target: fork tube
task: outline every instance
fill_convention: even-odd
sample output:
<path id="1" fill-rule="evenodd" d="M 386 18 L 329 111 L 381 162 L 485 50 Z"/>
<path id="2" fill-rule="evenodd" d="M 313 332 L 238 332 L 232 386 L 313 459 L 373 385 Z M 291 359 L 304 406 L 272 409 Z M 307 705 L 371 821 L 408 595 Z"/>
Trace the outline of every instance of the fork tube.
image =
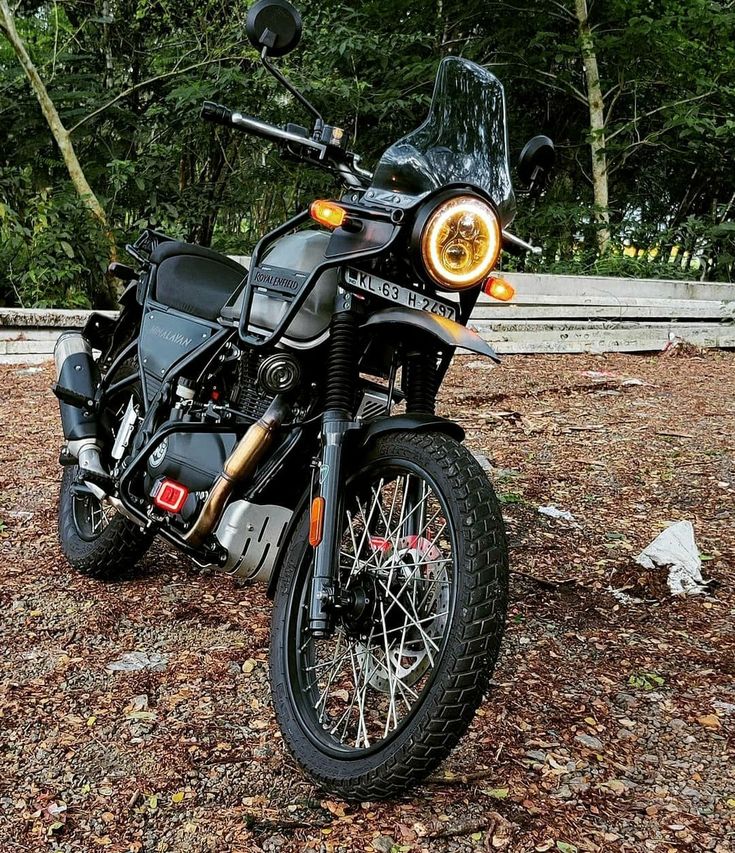
<path id="1" fill-rule="evenodd" d="M 331 605 L 334 599 L 337 568 L 339 561 L 340 522 L 344 500 L 343 489 L 343 451 L 347 432 L 351 428 L 357 375 L 357 314 L 353 313 L 351 296 L 347 294 L 338 297 L 338 307 L 332 320 L 329 357 L 327 368 L 325 410 L 322 417 L 322 450 L 319 472 L 319 494 L 325 501 L 324 525 L 321 540 L 315 549 L 310 605 L 309 626 L 311 634 L 317 638 L 328 636 L 331 630 Z"/>

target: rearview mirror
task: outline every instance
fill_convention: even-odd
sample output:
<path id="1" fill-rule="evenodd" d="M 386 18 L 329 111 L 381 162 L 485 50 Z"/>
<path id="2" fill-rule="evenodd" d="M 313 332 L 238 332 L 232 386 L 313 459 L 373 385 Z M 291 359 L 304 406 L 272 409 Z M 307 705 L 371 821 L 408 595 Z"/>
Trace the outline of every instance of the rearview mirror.
<path id="1" fill-rule="evenodd" d="M 286 0 L 258 0 L 248 11 L 246 22 L 246 30 L 249 41 L 259 51 L 265 50 L 268 56 L 276 57 L 285 55 L 294 49 L 300 41 L 302 30 L 302 21 L 299 12 Z"/>
<path id="2" fill-rule="evenodd" d="M 532 190 L 543 185 L 555 161 L 555 145 L 549 137 L 542 135 L 538 135 L 529 140 L 521 152 L 518 164 L 518 174 L 522 182 Z"/>

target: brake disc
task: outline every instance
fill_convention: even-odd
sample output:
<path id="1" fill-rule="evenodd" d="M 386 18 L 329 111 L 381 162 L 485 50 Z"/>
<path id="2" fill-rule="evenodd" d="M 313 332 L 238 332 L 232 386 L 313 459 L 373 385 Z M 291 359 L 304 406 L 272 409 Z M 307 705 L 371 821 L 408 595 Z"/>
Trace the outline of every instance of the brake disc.
<path id="1" fill-rule="evenodd" d="M 390 593 L 383 596 L 382 611 L 377 611 L 373 643 L 369 645 L 361 643 L 356 648 L 361 664 L 371 687 L 383 693 L 391 693 L 391 683 L 395 678 L 403 685 L 410 687 L 417 683 L 431 665 L 433 656 L 427 652 L 425 636 L 435 639 L 443 634 L 448 615 L 449 597 L 448 584 L 439 582 L 445 574 L 441 551 L 430 540 L 423 537 L 409 536 L 398 541 L 395 551 L 385 540 L 377 540 L 373 545 L 383 551 L 383 558 L 380 564 L 381 577 L 388 576 Z M 389 673 L 384 661 L 386 637 L 389 636 L 388 651 Z M 382 650 L 383 660 L 377 659 L 372 647 Z"/>

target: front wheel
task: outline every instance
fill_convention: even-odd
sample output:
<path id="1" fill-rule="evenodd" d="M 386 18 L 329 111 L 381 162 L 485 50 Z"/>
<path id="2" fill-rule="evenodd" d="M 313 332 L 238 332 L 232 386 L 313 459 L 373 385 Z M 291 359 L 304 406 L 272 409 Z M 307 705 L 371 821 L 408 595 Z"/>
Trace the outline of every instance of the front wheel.
<path id="1" fill-rule="evenodd" d="M 316 639 L 307 630 L 313 554 L 307 543 L 308 521 L 306 514 L 291 541 L 277 585 L 271 635 L 271 676 L 275 710 L 286 745 L 302 768 L 322 786 L 348 799 L 374 800 L 397 795 L 429 774 L 460 740 L 481 701 L 498 653 L 505 620 L 508 571 L 507 549 L 501 514 L 493 489 L 478 463 L 464 447 L 443 434 L 394 432 L 380 437 L 346 482 L 337 584 L 339 605 L 334 612 L 334 632 L 327 639 Z"/>

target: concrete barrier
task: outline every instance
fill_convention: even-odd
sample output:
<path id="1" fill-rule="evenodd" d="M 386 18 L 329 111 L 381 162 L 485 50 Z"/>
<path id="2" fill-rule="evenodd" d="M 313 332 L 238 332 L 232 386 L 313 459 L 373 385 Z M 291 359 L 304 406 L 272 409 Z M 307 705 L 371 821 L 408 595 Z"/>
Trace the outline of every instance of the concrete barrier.
<path id="1" fill-rule="evenodd" d="M 628 352 L 661 350 L 674 339 L 704 347 L 735 348 L 735 284 L 524 274 L 506 274 L 517 290 L 513 303 L 501 303 L 481 295 L 470 324 L 501 353 L 539 353 Z M 90 312 L 81 310 L 0 308 L 0 363 L 40 363 L 51 357 L 56 339 L 62 330 L 83 327 Z M 236 260 L 247 263 L 249 258 L 237 255 Z"/>

